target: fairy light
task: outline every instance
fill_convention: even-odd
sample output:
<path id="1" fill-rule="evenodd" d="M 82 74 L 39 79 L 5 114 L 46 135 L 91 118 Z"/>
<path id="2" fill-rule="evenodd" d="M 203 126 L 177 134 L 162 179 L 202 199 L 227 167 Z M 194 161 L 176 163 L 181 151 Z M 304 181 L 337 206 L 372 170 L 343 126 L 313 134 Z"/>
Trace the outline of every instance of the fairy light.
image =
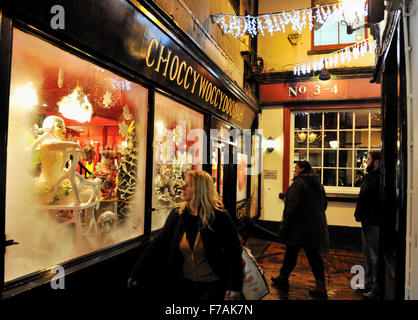
<path id="1" fill-rule="evenodd" d="M 242 16 L 227 14 L 222 14 L 212 15 L 212 21 L 218 24 L 225 34 L 231 34 L 237 37 L 242 36 L 247 33 L 253 37 L 257 36 L 258 32 L 263 36 L 267 30 L 272 36 L 274 32 L 285 32 L 289 24 L 293 30 L 301 33 L 308 25 L 311 31 L 313 29 L 314 21 L 322 25 L 326 25 L 344 21 L 348 14 L 344 15 L 343 7 L 342 3 L 335 3 L 316 7 L 261 15 L 255 17 L 250 15 Z M 356 17 L 363 17 L 367 16 L 367 6 L 363 5 L 364 10 L 355 10 Z"/>
<path id="2" fill-rule="evenodd" d="M 370 39 L 365 40 L 337 51 L 325 56 L 319 57 L 307 62 L 303 62 L 299 63 L 294 66 L 293 71 L 294 75 L 300 76 L 301 74 L 304 75 L 321 70 L 325 65 L 325 68 L 336 67 L 341 64 L 352 61 L 353 59 L 356 60 L 368 53 L 374 54 L 375 43 Z"/>

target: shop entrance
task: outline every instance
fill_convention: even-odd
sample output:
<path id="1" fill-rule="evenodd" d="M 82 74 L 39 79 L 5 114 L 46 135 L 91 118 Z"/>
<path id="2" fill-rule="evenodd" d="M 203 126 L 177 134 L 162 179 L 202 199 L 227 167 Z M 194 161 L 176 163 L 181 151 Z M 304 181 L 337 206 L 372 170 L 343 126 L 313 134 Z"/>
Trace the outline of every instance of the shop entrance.
<path id="1" fill-rule="evenodd" d="M 234 166 L 234 155 L 236 144 L 232 141 L 235 140 L 231 136 L 231 130 L 233 129 L 217 120 L 213 120 L 211 128 L 210 151 L 211 153 L 210 172 L 221 200 L 226 210 L 230 213 L 234 220 L 236 220 L 235 214 L 236 208 L 236 192 L 232 192 L 232 190 L 236 190 L 236 166 Z"/>

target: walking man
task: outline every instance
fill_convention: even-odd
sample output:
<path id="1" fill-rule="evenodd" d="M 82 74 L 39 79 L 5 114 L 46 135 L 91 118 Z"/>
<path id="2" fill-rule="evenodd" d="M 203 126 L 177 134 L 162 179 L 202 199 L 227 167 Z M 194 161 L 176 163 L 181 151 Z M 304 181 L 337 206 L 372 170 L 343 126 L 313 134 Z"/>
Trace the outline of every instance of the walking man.
<path id="1" fill-rule="evenodd" d="M 365 288 L 364 299 L 370 300 L 374 300 L 378 299 L 379 290 L 378 277 L 379 253 L 380 197 L 380 152 L 369 152 L 367 162 L 367 173 L 361 186 L 354 215 L 356 221 L 361 222 L 362 226 L 362 248 L 365 259 Z"/>

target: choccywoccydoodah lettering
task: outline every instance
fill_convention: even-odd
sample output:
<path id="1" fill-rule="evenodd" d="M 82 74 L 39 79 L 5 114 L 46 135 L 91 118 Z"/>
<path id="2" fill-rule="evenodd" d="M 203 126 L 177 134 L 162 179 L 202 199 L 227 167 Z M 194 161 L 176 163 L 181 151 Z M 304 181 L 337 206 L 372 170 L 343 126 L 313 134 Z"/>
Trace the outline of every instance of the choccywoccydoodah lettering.
<path id="1" fill-rule="evenodd" d="M 202 100 L 238 121 L 242 120 L 244 112 L 244 108 L 238 105 L 236 101 L 235 101 L 209 80 L 204 77 L 190 65 L 180 59 L 178 55 L 172 56 L 172 51 L 164 46 L 155 38 L 153 38 L 148 47 L 146 59 L 145 59 L 147 67 L 152 68 L 158 73 L 161 73 L 163 77 L 167 77 L 167 71 L 169 75 L 168 79 L 187 90 L 191 87 L 191 93 L 195 94 L 196 85 L 199 83 L 198 95 Z M 291 91 L 297 96 L 297 88 L 294 90 L 289 87 L 289 95 Z"/>

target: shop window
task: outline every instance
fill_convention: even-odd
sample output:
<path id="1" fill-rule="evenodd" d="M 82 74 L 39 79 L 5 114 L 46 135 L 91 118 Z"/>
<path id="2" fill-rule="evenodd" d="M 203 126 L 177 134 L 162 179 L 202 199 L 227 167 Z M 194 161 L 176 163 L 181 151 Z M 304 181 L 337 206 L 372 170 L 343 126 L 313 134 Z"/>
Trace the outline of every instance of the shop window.
<path id="1" fill-rule="evenodd" d="M 8 128 L 6 200 L 6 234 L 8 239 L 13 239 L 20 244 L 8 248 L 5 257 L 5 280 L 9 281 L 50 266 L 63 263 L 69 260 L 141 235 L 144 231 L 145 162 L 148 94 L 146 89 L 107 70 L 62 50 L 47 42 L 14 28 L 12 55 Z"/>
<path id="2" fill-rule="evenodd" d="M 335 21 L 334 23 L 323 25 L 320 23 L 314 22 L 314 26 L 312 30 L 312 51 L 321 50 L 334 50 L 341 49 L 357 42 L 365 40 L 367 35 L 365 29 L 367 28 L 361 28 L 357 30 L 350 34 L 347 34 L 347 24 L 344 22 L 339 22 Z M 319 5 L 333 4 L 338 1 L 332 0 L 312 0 L 312 7 Z M 356 23 L 359 25 L 364 25 L 364 17 L 363 20 Z"/>
<path id="3" fill-rule="evenodd" d="M 379 109 L 362 110 L 353 110 L 314 112 L 292 112 L 293 126 L 291 141 L 293 141 L 291 157 L 293 157 L 293 163 L 302 160 L 308 160 L 321 179 L 328 192 L 357 193 L 365 172 L 367 156 L 369 151 L 377 151 L 381 149 L 381 129 L 382 121 Z"/>
<path id="4" fill-rule="evenodd" d="M 247 175 L 248 160 L 248 155 L 244 153 L 238 153 L 237 156 L 238 161 L 237 166 L 237 197 L 236 201 L 238 202 L 243 200 L 247 198 L 247 180 L 248 176 Z"/>
<path id="5" fill-rule="evenodd" d="M 221 201 L 223 202 L 224 182 L 225 164 L 229 163 L 231 136 L 230 137 L 231 132 L 230 127 L 223 124 L 215 120 L 211 124 L 211 131 L 216 129 L 215 133 L 211 132 L 211 148 L 212 153 L 211 166 L 211 175 L 218 193 Z"/>
<path id="6" fill-rule="evenodd" d="M 239 202 L 247 199 L 247 182 L 248 176 L 247 174 L 249 161 L 252 159 L 248 157 L 251 156 L 251 149 L 247 150 L 246 148 L 250 148 L 244 141 L 243 133 L 241 131 L 241 139 L 238 139 L 237 143 L 240 148 L 237 153 L 236 158 L 237 156 L 237 188 L 236 201 Z M 242 149 L 242 153 L 238 152 Z"/>
<path id="7" fill-rule="evenodd" d="M 154 153 L 153 180 L 153 193 L 152 204 L 153 208 L 152 221 L 152 230 L 160 228 L 164 225 L 166 219 L 171 210 L 182 202 L 181 193 L 181 189 L 186 171 L 190 169 L 197 170 L 202 170 L 203 152 L 203 148 L 206 137 L 203 129 L 204 121 L 203 115 L 161 94 L 156 94 L 155 99 Z"/>

